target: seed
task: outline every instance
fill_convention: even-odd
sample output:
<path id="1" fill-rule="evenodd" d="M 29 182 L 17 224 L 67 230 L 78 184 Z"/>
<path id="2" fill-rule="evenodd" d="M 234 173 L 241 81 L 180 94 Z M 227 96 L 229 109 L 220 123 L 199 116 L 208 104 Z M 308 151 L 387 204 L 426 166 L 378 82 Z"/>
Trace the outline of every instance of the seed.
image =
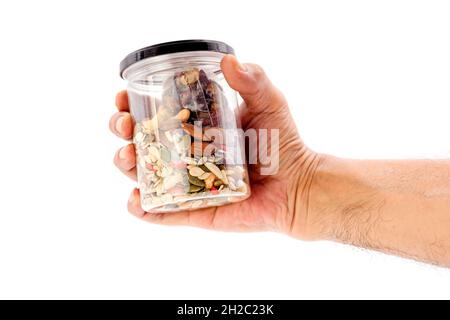
<path id="1" fill-rule="evenodd" d="M 152 161 L 152 162 L 156 162 L 159 158 L 160 160 L 160 154 L 157 148 L 153 146 L 149 147 L 149 156 L 151 157 Z"/>
<path id="2" fill-rule="evenodd" d="M 188 177 L 188 179 L 191 185 L 199 186 L 200 187 L 204 187 L 205 185 L 204 181 L 201 180 L 196 177 L 193 176 L 189 174 Z"/>
<path id="3" fill-rule="evenodd" d="M 200 166 L 204 164 L 208 161 L 208 158 L 207 157 L 204 157 L 200 158 L 200 159 L 197 164 L 198 165 Z"/>
<path id="4" fill-rule="evenodd" d="M 190 110 L 188 109 L 182 109 L 177 115 L 176 117 L 179 121 L 184 122 L 186 122 L 190 117 Z"/>
<path id="5" fill-rule="evenodd" d="M 171 156 L 170 152 L 167 148 L 163 147 L 161 150 L 161 158 L 159 158 L 165 162 L 170 162 L 171 158 Z"/>
<path id="6" fill-rule="evenodd" d="M 190 174 L 194 177 L 199 177 L 205 173 L 203 170 L 198 167 L 192 167 L 189 171 Z"/>
<path id="7" fill-rule="evenodd" d="M 150 120 L 146 120 L 142 122 L 142 125 L 145 130 L 150 132 L 154 130 L 157 125 L 157 123 L 156 118 L 154 118 Z"/>
<path id="8" fill-rule="evenodd" d="M 240 188 L 244 185 L 245 185 L 244 181 L 239 179 L 236 183 L 236 187 L 239 189 Z"/>
<path id="9" fill-rule="evenodd" d="M 228 183 L 228 178 L 225 172 L 225 170 L 221 170 L 222 176 L 223 174 L 223 179 L 221 180 L 225 183 L 223 184 L 228 184 L 229 182 Z"/>
<path id="10" fill-rule="evenodd" d="M 237 189 L 237 191 L 238 191 L 242 193 L 247 193 L 248 191 L 248 187 L 246 183 L 245 182 L 242 186 Z"/>
<path id="11" fill-rule="evenodd" d="M 189 193 L 196 193 L 202 191 L 204 187 L 194 185 L 190 185 L 189 189 Z"/>
<path id="12" fill-rule="evenodd" d="M 138 143 L 142 142 L 144 138 L 144 134 L 142 132 L 138 132 L 135 136 L 135 139 L 134 139 L 136 143 Z"/>
<path id="13" fill-rule="evenodd" d="M 235 191 L 237 188 L 234 183 L 235 182 L 229 181 L 229 185 L 228 183 L 229 188 L 233 191 Z"/>
<path id="14" fill-rule="evenodd" d="M 212 173 L 206 172 L 204 173 L 200 176 L 198 178 L 201 180 L 205 180 L 209 178 L 209 177 L 213 175 Z"/>
<path id="15" fill-rule="evenodd" d="M 170 176 L 173 171 L 173 169 L 169 167 L 163 167 L 161 171 L 161 177 L 163 177 L 164 178 Z"/>
<path id="16" fill-rule="evenodd" d="M 216 177 L 222 180 L 224 180 L 224 176 L 219 168 L 215 165 L 209 162 L 208 161 L 205 165 Z"/>
<path id="17" fill-rule="evenodd" d="M 156 192 L 158 196 L 161 196 L 163 192 L 163 185 L 162 183 L 158 185 L 156 189 Z"/>
<path id="18" fill-rule="evenodd" d="M 183 157 L 182 160 L 189 165 L 195 165 L 193 166 L 197 165 L 197 161 L 195 159 L 188 157 Z"/>
<path id="19" fill-rule="evenodd" d="M 212 174 L 210 174 L 210 176 L 206 179 L 205 180 L 205 186 L 207 189 L 211 189 L 213 186 L 214 181 L 216 177 Z"/>

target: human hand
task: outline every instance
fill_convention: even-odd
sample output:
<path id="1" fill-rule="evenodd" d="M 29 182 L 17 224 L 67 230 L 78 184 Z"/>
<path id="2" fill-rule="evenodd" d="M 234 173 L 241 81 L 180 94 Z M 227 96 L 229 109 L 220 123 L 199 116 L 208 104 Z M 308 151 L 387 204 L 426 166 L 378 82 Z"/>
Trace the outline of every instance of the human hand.
<path id="1" fill-rule="evenodd" d="M 318 155 L 307 148 L 300 138 L 283 94 L 274 86 L 260 67 L 253 64 L 240 64 L 234 56 L 228 55 L 222 60 L 221 67 L 228 84 L 242 96 L 244 103 L 239 109 L 243 129 L 280 129 L 279 151 L 280 163 L 278 172 L 273 175 L 261 175 L 261 165 L 249 165 L 252 194 L 250 198 L 245 201 L 225 206 L 173 213 L 147 213 L 141 208 L 139 190 L 134 188 L 128 203 L 128 209 L 132 214 L 149 222 L 167 225 L 184 225 L 226 231 L 275 231 L 301 238 L 314 238 L 314 232 L 308 227 L 307 212 L 308 197 L 314 171 L 320 160 Z M 119 112 L 113 115 L 110 121 L 110 130 L 123 139 L 130 140 L 132 136 L 133 126 L 129 110 L 127 91 L 121 91 L 115 99 Z M 136 158 L 133 144 L 129 144 L 118 151 L 114 158 L 114 164 L 126 175 L 136 181 Z"/>

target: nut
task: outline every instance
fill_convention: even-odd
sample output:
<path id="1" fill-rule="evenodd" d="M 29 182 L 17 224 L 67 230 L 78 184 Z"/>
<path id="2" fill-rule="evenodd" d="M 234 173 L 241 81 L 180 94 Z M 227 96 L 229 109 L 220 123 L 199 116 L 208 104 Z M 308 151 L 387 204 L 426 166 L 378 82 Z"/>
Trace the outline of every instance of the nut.
<path id="1" fill-rule="evenodd" d="M 176 118 L 180 121 L 184 123 L 185 122 L 190 118 L 190 110 L 188 109 L 182 109 L 176 116 Z"/>
<path id="2" fill-rule="evenodd" d="M 188 71 L 182 72 L 178 79 L 179 83 L 185 86 L 190 85 L 196 83 L 199 79 L 199 70 L 196 68 L 193 69 Z"/>

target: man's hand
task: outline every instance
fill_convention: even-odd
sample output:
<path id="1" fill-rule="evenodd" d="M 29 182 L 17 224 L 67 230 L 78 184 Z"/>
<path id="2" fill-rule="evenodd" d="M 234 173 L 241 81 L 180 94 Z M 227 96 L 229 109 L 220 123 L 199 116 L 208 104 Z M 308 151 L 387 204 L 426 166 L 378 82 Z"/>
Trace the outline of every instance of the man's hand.
<path id="1" fill-rule="evenodd" d="M 314 170 L 319 162 L 319 157 L 305 146 L 299 136 L 294 122 L 290 114 L 287 102 L 282 94 L 270 81 L 260 66 L 249 64 L 241 65 L 234 56 L 228 55 L 223 59 L 221 66 L 225 77 L 230 86 L 240 93 L 245 102 L 239 109 L 243 129 L 280 129 L 280 165 L 278 173 L 272 176 L 262 176 L 258 165 L 250 165 L 249 172 L 251 181 L 252 195 L 248 200 L 227 206 L 175 213 L 159 214 L 144 212 L 140 204 L 139 190 L 133 190 L 129 200 L 128 208 L 131 213 L 149 222 L 168 225 L 182 225 L 229 231 L 276 231 L 304 238 L 314 237 L 313 232 L 307 228 L 307 221 L 301 214 L 307 211 L 305 206 L 308 202 L 308 196 Z M 119 112 L 111 117 L 110 126 L 113 133 L 128 141 L 132 136 L 132 122 L 129 110 L 127 93 L 123 91 L 117 95 L 116 102 Z M 136 179 L 136 160 L 133 144 L 129 144 L 118 151 L 113 159 L 116 165 L 126 176 Z"/>
<path id="2" fill-rule="evenodd" d="M 450 266 L 450 160 L 408 160 L 400 161 L 378 160 L 347 160 L 317 154 L 308 149 L 299 137 L 285 98 L 273 85 L 259 66 L 250 64 L 240 65 L 234 56 L 226 56 L 222 62 L 222 70 L 230 86 L 240 93 L 245 102 L 239 110 L 244 129 L 280 129 L 280 166 L 277 174 L 270 176 L 261 176 L 259 165 L 249 166 L 252 191 L 252 195 L 248 200 L 222 207 L 175 213 L 160 214 L 146 213 L 141 209 L 138 189 L 132 192 L 128 206 L 130 212 L 146 221 L 168 225 L 182 225 L 229 231 L 276 231 L 302 239 L 317 239 L 332 240 L 443 265 Z M 117 106 L 119 110 L 110 120 L 110 128 L 117 136 L 129 140 L 132 135 L 132 121 L 130 116 L 126 91 L 117 94 Z M 129 177 L 136 179 L 136 163 L 134 147 L 130 144 L 117 152 L 114 161 L 118 168 Z"/>

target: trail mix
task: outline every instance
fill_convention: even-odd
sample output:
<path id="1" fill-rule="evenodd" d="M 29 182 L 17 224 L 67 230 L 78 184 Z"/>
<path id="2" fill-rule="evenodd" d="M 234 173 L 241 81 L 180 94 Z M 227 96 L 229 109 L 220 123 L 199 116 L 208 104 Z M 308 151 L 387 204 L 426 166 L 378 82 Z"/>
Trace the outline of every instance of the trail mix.
<path id="1" fill-rule="evenodd" d="M 192 69 L 173 75 L 164 84 L 161 102 L 152 115 L 136 121 L 134 132 L 134 142 L 136 147 L 138 176 L 142 205 L 145 210 L 169 211 L 221 205 L 240 200 L 248 194 L 248 176 L 242 164 L 228 163 L 227 153 L 239 151 L 219 133 L 229 124 L 235 122 L 233 111 L 228 109 L 227 101 L 220 86 L 208 77 L 203 70 Z"/>

